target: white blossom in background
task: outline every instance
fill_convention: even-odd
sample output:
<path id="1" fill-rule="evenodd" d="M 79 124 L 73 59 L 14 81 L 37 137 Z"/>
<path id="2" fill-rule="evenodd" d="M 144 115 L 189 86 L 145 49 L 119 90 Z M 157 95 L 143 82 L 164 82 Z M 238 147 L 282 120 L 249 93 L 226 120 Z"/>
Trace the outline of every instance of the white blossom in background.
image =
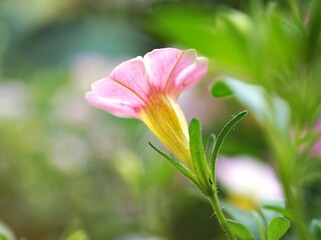
<path id="1" fill-rule="evenodd" d="M 225 189 L 230 196 L 237 196 L 246 197 L 254 203 L 258 205 L 264 201 L 283 201 L 283 194 L 281 186 L 272 167 L 253 158 L 245 156 L 241 156 L 239 157 L 229 158 L 225 157 L 219 158 L 217 162 L 217 178 L 221 187 Z"/>

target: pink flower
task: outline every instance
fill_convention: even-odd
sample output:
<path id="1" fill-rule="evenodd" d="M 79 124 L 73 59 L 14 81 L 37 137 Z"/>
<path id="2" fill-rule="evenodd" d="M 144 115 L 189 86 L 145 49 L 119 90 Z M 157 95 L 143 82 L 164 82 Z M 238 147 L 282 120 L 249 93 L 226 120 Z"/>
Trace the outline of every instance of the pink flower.
<path id="1" fill-rule="evenodd" d="M 192 169 L 191 157 L 189 150 L 189 140 L 187 124 L 185 117 L 177 103 L 177 98 L 182 91 L 195 85 L 207 72 L 208 62 L 206 58 L 197 56 L 196 51 L 192 49 L 184 51 L 172 48 L 155 49 L 148 53 L 143 57 L 137 57 L 124 62 L 117 66 L 110 75 L 103 79 L 97 81 L 92 84 L 92 91 L 86 94 L 86 98 L 90 104 L 109 112 L 117 116 L 126 117 L 132 117 L 143 121 L 168 149 L 178 157 L 188 168 Z"/>

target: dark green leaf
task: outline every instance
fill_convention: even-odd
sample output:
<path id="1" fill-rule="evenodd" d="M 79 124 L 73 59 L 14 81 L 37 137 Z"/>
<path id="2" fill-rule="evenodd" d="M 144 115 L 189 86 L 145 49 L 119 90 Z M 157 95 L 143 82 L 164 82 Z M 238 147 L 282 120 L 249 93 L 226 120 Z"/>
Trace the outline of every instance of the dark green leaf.
<path id="1" fill-rule="evenodd" d="M 247 111 L 242 111 L 235 116 L 225 125 L 223 129 L 220 133 L 218 137 L 217 141 L 215 145 L 214 150 L 212 157 L 210 161 L 210 168 L 212 172 L 213 176 L 215 176 L 215 166 L 217 157 L 222 144 L 228 134 L 234 127 L 247 113 Z"/>
<path id="2" fill-rule="evenodd" d="M 250 240 L 254 239 L 254 237 L 250 231 L 242 224 L 236 221 L 230 220 L 229 221 L 228 219 L 227 224 L 229 228 L 238 239 L 243 240 Z"/>
<path id="3" fill-rule="evenodd" d="M 268 228 L 268 240 L 278 240 L 286 233 L 290 226 L 290 221 L 283 217 L 276 217 L 270 221 Z"/>
<path id="4" fill-rule="evenodd" d="M 211 94 L 215 97 L 220 98 L 230 96 L 234 93 L 233 92 L 223 81 L 216 81 L 212 87 L 211 90 Z"/>

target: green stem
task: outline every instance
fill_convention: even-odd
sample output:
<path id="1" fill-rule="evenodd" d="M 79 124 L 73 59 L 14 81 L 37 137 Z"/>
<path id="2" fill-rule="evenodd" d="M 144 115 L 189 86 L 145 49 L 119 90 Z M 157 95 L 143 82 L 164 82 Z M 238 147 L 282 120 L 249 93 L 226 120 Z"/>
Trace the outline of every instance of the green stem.
<path id="1" fill-rule="evenodd" d="M 306 226 L 304 222 L 304 215 L 303 211 L 302 194 L 300 190 L 301 189 L 297 189 L 296 193 L 294 193 L 290 183 L 289 179 L 286 175 L 284 169 L 281 169 L 281 174 L 280 172 L 281 177 L 280 179 L 282 183 L 282 185 L 286 200 L 286 204 L 290 210 L 292 215 L 293 225 L 294 223 L 295 229 L 293 229 L 297 232 L 299 239 L 304 240 L 309 240 L 312 238 L 311 237 Z"/>
<path id="2" fill-rule="evenodd" d="M 223 212 L 218 200 L 217 191 L 216 187 L 213 187 L 213 194 L 209 196 L 208 196 L 214 211 L 217 217 L 219 223 L 222 229 L 226 235 L 229 240 L 236 240 L 236 238 L 229 228 L 227 224 L 227 220 Z"/>
<path id="3" fill-rule="evenodd" d="M 304 240 L 310 240 L 311 237 L 307 228 L 304 222 L 304 208 L 302 198 L 302 190 L 299 186 L 295 186 L 293 180 L 296 175 L 296 164 L 295 151 L 291 143 L 284 134 L 276 135 L 277 129 L 272 128 L 268 130 L 267 134 L 271 143 L 272 148 L 274 152 L 278 173 L 280 181 L 281 182 L 286 201 L 286 204 L 290 211 L 294 227 L 294 231 L 298 234 L 299 239 Z"/>

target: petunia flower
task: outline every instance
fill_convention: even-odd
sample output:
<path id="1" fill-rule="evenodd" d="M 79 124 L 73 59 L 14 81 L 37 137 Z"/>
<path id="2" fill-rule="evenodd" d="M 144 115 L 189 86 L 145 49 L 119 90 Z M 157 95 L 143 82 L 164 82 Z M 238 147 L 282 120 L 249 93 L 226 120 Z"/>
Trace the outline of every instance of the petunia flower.
<path id="1" fill-rule="evenodd" d="M 124 62 L 119 65 L 113 70 L 109 76 L 97 81 L 92 84 L 92 91 L 86 93 L 86 98 L 90 104 L 120 117 L 131 117 L 136 118 L 144 122 L 149 128 L 170 151 L 192 171 L 193 167 L 189 146 L 189 140 L 188 127 L 185 116 L 177 102 L 179 94 L 184 90 L 190 88 L 200 81 L 207 72 L 208 66 L 208 60 L 204 57 L 198 57 L 196 51 L 192 49 L 184 51 L 173 48 L 164 48 L 162 49 L 156 49 L 148 53 L 143 57 L 139 56 Z"/>

